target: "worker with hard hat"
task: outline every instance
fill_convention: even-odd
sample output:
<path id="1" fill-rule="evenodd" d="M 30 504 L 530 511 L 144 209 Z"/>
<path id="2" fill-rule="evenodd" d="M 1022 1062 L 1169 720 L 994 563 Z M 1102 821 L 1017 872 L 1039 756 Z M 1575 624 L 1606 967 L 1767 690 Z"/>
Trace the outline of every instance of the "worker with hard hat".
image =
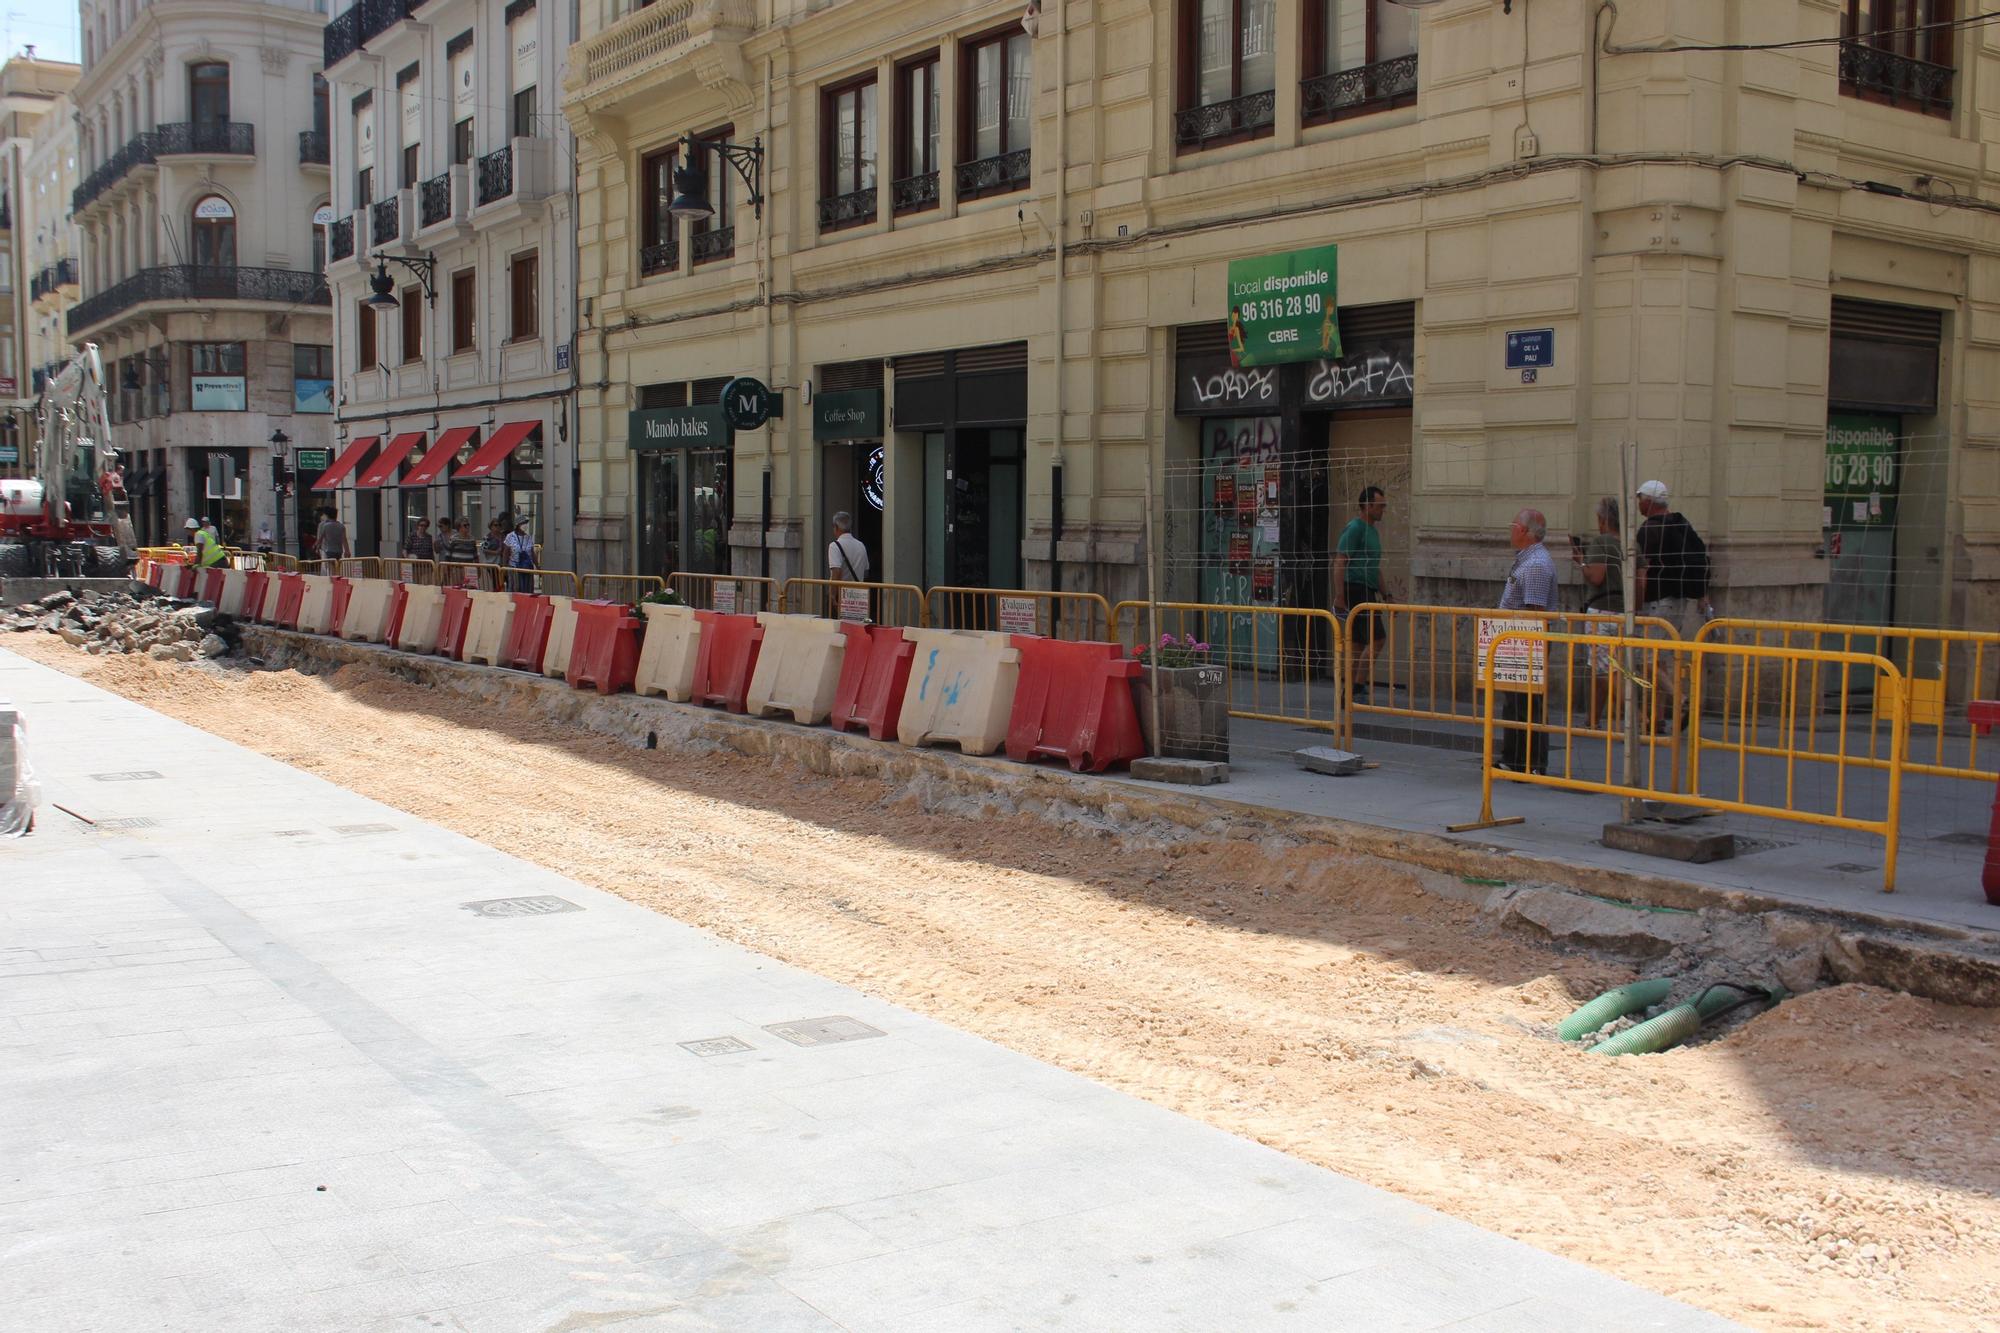
<path id="1" fill-rule="evenodd" d="M 213 529 L 205 527 L 195 518 L 188 517 L 185 526 L 190 535 L 188 541 L 192 562 L 201 567 L 210 567 L 220 563 L 227 553 Z"/>

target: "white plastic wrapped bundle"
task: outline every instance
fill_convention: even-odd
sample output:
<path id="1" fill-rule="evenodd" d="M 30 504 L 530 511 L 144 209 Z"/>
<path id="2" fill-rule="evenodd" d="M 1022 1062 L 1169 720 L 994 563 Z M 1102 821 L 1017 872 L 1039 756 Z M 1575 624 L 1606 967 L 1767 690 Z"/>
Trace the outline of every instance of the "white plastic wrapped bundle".
<path id="1" fill-rule="evenodd" d="M 0 699 L 0 837 L 18 837 L 32 829 L 34 809 L 40 800 L 40 792 L 27 756 L 24 721 L 10 703 Z"/>

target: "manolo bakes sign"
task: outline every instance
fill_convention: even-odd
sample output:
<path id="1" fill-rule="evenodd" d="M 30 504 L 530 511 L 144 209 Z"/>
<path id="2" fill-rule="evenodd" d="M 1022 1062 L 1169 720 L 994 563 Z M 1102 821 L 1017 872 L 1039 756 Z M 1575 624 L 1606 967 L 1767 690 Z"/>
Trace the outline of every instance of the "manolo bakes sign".
<path id="1" fill-rule="evenodd" d="M 1230 261 L 1228 268 L 1228 338 L 1232 364 L 1239 368 L 1336 359 L 1341 356 L 1337 314 L 1337 246 L 1332 245 L 1270 256 Z"/>
<path id="2" fill-rule="evenodd" d="M 730 430 L 721 404 L 633 411 L 630 415 L 628 447 L 633 450 L 684 448 L 727 447 L 730 441 Z"/>

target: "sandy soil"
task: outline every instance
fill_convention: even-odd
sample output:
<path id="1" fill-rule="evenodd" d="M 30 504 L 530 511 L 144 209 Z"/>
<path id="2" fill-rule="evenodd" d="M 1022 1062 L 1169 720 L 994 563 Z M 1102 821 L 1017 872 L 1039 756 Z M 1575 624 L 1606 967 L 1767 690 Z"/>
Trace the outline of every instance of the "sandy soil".
<path id="1" fill-rule="evenodd" d="M 1547 1032 L 1580 999 L 1633 976 L 1619 966 L 1476 930 L 1470 911 L 1440 902 L 1391 865 L 1234 844 L 1146 849 L 1025 819 L 928 816 L 880 783 L 821 779 L 735 757 L 646 752 L 484 709 L 361 667 L 318 678 L 86 656 L 49 637 L 16 635 L 3 645 L 377 799 L 796 964 L 1151 1100 L 1692 1303 L 1767 1329 L 1960 1330 L 2000 1327 L 1999 1015 L 1853 986 L 1806 994 L 1700 1048 L 1614 1061 L 1564 1049 Z M 525 768 L 562 801 L 516 801 Z"/>

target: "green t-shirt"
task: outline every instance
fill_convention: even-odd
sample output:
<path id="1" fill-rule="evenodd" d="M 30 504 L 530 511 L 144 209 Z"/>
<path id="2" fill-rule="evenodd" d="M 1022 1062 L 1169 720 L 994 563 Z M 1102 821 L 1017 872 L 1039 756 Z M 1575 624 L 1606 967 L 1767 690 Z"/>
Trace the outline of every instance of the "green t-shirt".
<path id="1" fill-rule="evenodd" d="M 1377 528 L 1357 516 L 1350 520 L 1337 539 L 1336 554 L 1348 558 L 1343 582 L 1348 585 L 1358 585 L 1372 592 L 1379 592 L 1382 546 Z"/>
<path id="2" fill-rule="evenodd" d="M 1622 611 L 1624 606 L 1622 578 L 1623 570 L 1623 557 L 1618 536 L 1606 533 L 1599 533 L 1587 539 L 1584 549 L 1585 565 L 1602 563 L 1607 566 L 1606 581 L 1600 586 L 1593 587 L 1586 585 L 1588 607 L 1599 611 Z"/>

